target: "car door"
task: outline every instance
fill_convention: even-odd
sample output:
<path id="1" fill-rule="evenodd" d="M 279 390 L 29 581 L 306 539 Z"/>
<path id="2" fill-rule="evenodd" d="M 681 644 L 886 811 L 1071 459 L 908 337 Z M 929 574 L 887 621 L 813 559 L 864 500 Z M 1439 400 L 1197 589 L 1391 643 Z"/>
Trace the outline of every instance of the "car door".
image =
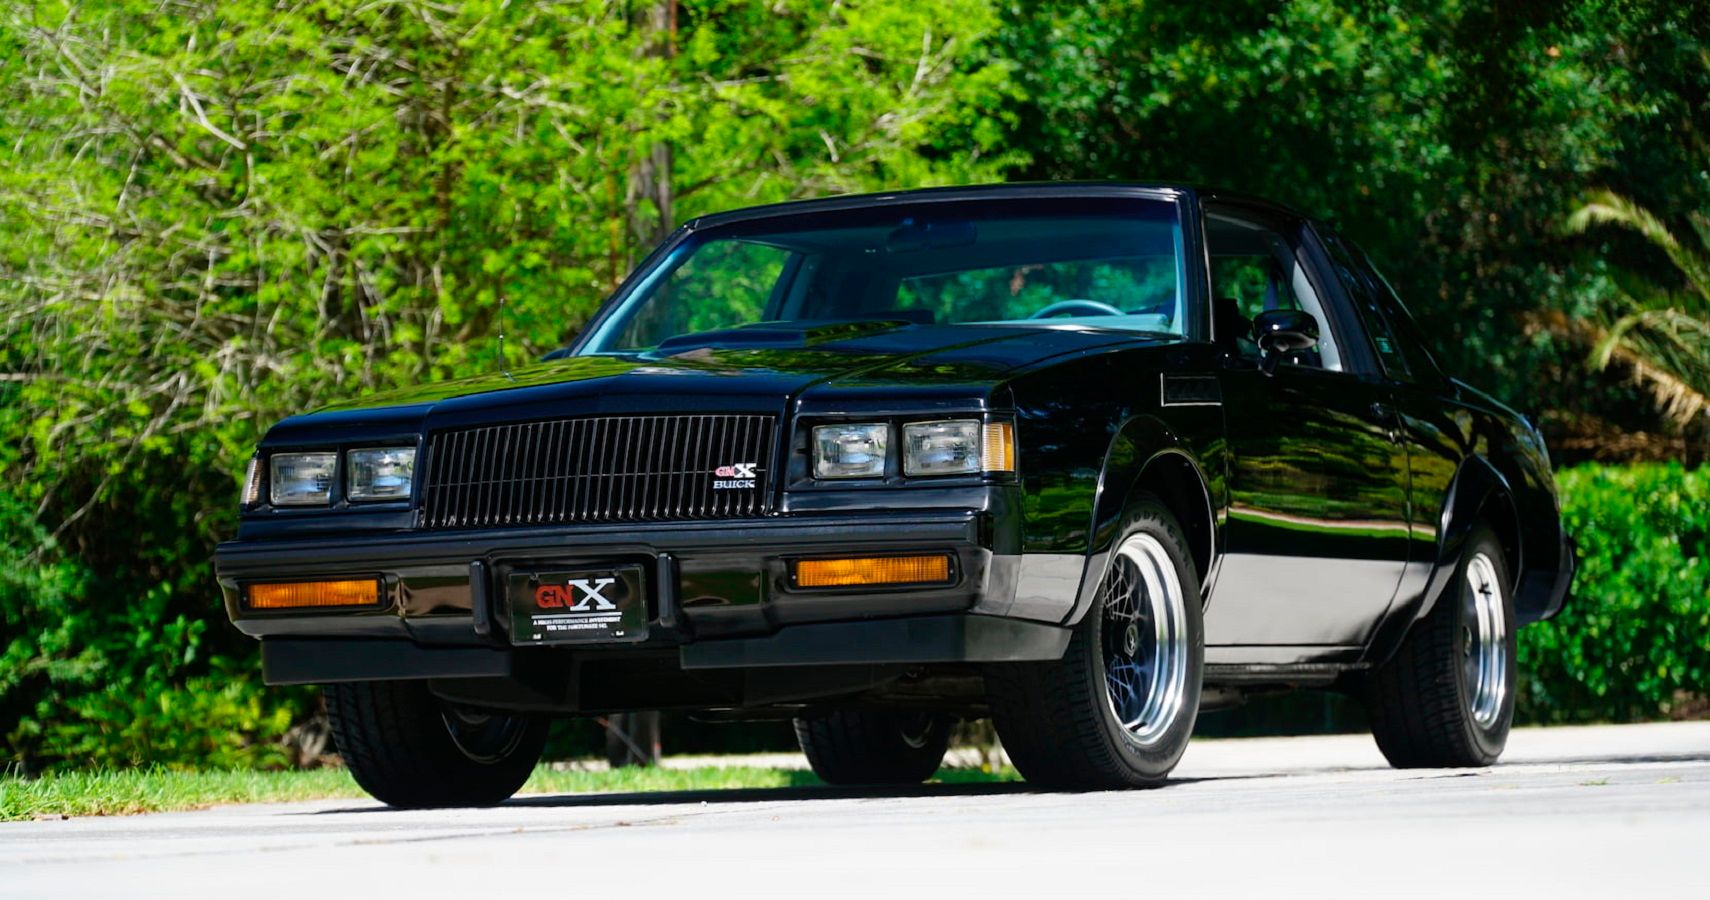
<path id="1" fill-rule="evenodd" d="M 1439 522 L 1452 482 L 1468 450 L 1462 436 L 1470 432 L 1469 414 L 1444 399 L 1448 382 L 1427 349 L 1422 334 L 1387 280 L 1379 273 L 1366 253 L 1330 230 L 1318 228 L 1319 235 L 1334 268 L 1373 345 L 1379 364 L 1392 391 L 1401 425 L 1401 437 L 1408 455 L 1411 543 L 1407 574 L 1398 596 L 1403 598 L 1416 597 L 1424 588 L 1436 560 Z"/>
<path id="2" fill-rule="evenodd" d="M 1228 507 L 1222 563 L 1206 615 L 1207 645 L 1279 645 L 1305 647 L 1351 647 L 1363 643 L 1394 597 L 1407 557 L 1407 461 L 1389 388 L 1376 376 L 1356 319 L 1337 307 L 1343 296 L 1329 286 L 1321 254 L 1304 223 L 1278 212 L 1207 202 L 1205 231 L 1216 309 L 1215 328 L 1228 356 L 1221 377 L 1228 443 Z M 1251 319 L 1264 309 L 1300 308 L 1317 318 L 1321 335 L 1318 347 L 1287 356 L 1268 374 L 1251 339 Z"/>

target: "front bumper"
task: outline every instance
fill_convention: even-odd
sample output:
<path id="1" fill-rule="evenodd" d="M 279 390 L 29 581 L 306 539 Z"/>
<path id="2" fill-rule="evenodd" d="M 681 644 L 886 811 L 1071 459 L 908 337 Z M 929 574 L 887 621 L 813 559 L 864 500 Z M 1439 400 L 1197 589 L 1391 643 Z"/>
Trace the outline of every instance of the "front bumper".
<path id="1" fill-rule="evenodd" d="M 965 613 L 959 614 L 798 625 L 762 637 L 706 639 L 677 646 L 678 667 L 684 670 L 757 669 L 827 666 L 912 666 L 941 663 L 985 663 L 1059 659 L 1073 634 L 1070 629 L 1023 620 Z M 440 646 L 431 648 L 407 640 L 277 637 L 262 640 L 264 681 L 274 685 L 379 680 L 506 678 L 531 668 L 531 656 L 567 653 L 556 649 Z"/>
<path id="2" fill-rule="evenodd" d="M 457 532 L 413 532 L 227 543 L 217 549 L 215 562 L 228 613 L 240 631 L 262 639 L 269 683 L 424 677 L 503 676 L 531 654 L 548 652 L 581 654 L 675 652 L 680 669 L 849 664 L 968 662 L 1058 658 L 1066 645 L 1069 631 L 1055 625 L 982 614 L 1011 608 L 1019 557 L 994 530 L 992 514 L 975 509 L 836 516 L 794 516 L 742 521 L 650 523 Z M 506 600 L 494 572 L 522 562 L 560 567 L 638 563 L 652 574 L 647 596 L 650 639 L 642 645 L 513 648 L 508 634 Z M 956 578 L 949 586 L 800 591 L 789 584 L 788 562 L 803 557 L 946 551 L 955 557 Z M 384 604 L 364 610 L 264 612 L 245 608 L 241 599 L 246 582 L 374 577 L 383 583 Z"/>

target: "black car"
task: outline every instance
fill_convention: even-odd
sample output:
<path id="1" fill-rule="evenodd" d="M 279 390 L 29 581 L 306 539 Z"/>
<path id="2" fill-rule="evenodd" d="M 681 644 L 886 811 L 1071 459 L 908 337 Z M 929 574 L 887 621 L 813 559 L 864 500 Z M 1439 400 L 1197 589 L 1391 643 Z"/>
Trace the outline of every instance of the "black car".
<path id="1" fill-rule="evenodd" d="M 1199 711 L 1279 688 L 1336 688 L 1364 698 L 1381 751 L 1397 766 L 1486 766 L 1502 752 L 1513 712 L 1516 629 L 1560 610 L 1574 569 L 1541 436 L 1523 417 L 1441 371 L 1401 302 L 1358 247 L 1322 224 L 1253 198 L 1172 186 L 1055 184 L 929 190 L 784 204 L 698 218 L 678 230 L 620 287 L 571 346 L 526 369 L 377 396 L 284 420 L 267 433 L 248 472 L 239 537 L 217 549 L 217 570 L 232 621 L 260 641 L 269 684 L 322 683 L 338 748 L 359 783 L 387 804 L 414 806 L 496 803 L 520 787 L 540 755 L 550 717 L 675 708 L 728 718 L 792 718 L 812 768 L 829 783 L 914 783 L 939 767 L 953 721 L 990 715 L 1016 767 L 1039 785 L 1102 788 L 1154 785 L 1177 764 Z"/>

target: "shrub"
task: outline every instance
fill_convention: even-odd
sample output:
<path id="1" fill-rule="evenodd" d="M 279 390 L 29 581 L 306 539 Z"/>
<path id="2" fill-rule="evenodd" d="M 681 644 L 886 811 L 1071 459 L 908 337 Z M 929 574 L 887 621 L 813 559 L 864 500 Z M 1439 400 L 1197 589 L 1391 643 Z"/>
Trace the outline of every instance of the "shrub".
<path id="1" fill-rule="evenodd" d="M 1587 465 L 1558 472 L 1565 526 L 1578 542 L 1580 566 L 1567 607 L 1557 619 L 1521 630 L 1519 637 L 1519 660 L 1522 677 L 1517 714 L 1521 721 L 1538 723 L 1636 720 L 1703 715 L 1710 695 L 1710 467 L 1689 471 L 1677 463 L 1622 467 Z"/>
<path id="2" fill-rule="evenodd" d="M 288 758 L 278 739 L 307 706 L 303 691 L 264 693 L 248 641 L 237 658 L 213 654 L 204 635 L 209 621 L 178 609 L 200 607 L 206 595 L 192 590 L 189 603 L 167 584 L 144 590 L 96 576 L 86 565 L 62 552 L 17 499 L 0 492 L 0 619 L 6 627 L 0 649 L 0 736 L 7 749 L 5 764 L 29 771 L 46 768 L 156 764 L 179 767 L 278 767 Z"/>

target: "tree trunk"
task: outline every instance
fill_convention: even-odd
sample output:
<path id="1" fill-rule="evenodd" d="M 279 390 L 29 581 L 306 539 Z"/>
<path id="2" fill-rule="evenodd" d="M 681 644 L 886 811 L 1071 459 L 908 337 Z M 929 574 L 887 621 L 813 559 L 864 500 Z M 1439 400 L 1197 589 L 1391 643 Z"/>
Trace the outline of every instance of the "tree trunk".
<path id="1" fill-rule="evenodd" d="M 632 168 L 625 196 L 625 216 L 632 245 L 628 266 L 633 266 L 639 258 L 668 235 L 674 227 L 673 204 L 673 149 L 669 143 L 658 140 Z M 661 753 L 660 714 L 656 711 L 610 715 L 607 720 L 606 747 L 608 760 L 613 767 L 658 765 Z M 646 34 L 641 55 L 648 58 L 673 59 L 676 53 L 677 1 L 672 0 L 648 4 L 639 17 L 638 26 Z"/>
<path id="2" fill-rule="evenodd" d="M 661 742 L 660 713 L 656 711 L 645 712 L 613 714 L 606 720 L 606 753 L 608 761 L 613 768 L 632 766 L 657 766 L 661 757 Z"/>
<path id="3" fill-rule="evenodd" d="M 660 140 L 633 166 L 626 196 L 626 211 L 630 235 L 637 247 L 630 264 L 667 236 L 674 226 L 672 181 L 673 149 L 669 143 Z M 642 14 L 639 26 L 646 35 L 642 51 L 643 57 L 670 60 L 676 56 L 677 0 L 665 0 L 649 5 Z"/>

